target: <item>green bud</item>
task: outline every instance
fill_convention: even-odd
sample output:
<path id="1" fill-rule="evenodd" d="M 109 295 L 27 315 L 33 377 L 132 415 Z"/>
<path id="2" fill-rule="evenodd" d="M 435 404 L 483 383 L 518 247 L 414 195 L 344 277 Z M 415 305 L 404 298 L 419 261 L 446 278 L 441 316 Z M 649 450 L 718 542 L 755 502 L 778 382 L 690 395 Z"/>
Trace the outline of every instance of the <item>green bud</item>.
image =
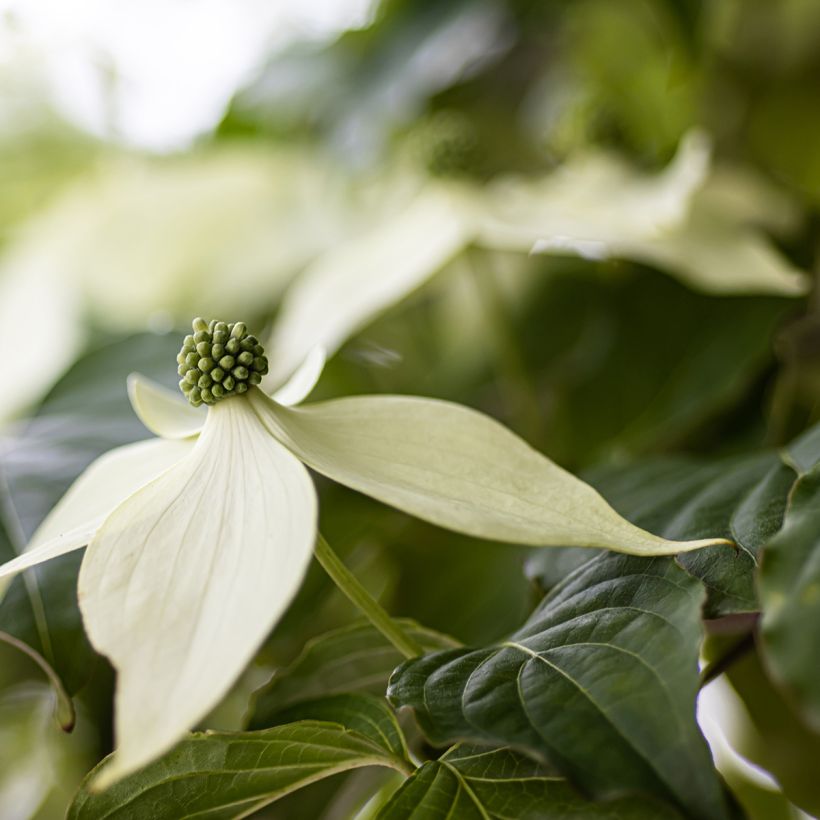
<path id="1" fill-rule="evenodd" d="M 211 405 L 220 400 L 245 393 L 253 386 L 260 384 L 263 374 L 267 372 L 268 364 L 263 348 L 255 337 L 248 334 L 246 325 L 242 322 L 230 324 L 214 320 L 208 322 L 198 317 L 192 324 L 194 333 L 185 337 L 182 348 L 177 356 L 180 389 L 192 405 Z"/>

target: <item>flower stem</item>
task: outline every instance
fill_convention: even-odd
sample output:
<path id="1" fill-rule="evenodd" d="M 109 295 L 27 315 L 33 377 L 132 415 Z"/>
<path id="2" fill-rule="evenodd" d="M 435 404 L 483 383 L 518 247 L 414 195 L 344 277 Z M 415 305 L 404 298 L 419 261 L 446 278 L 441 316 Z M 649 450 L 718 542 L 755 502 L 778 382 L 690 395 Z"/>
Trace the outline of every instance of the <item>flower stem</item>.
<path id="1" fill-rule="evenodd" d="M 315 551 L 316 558 L 337 586 L 347 597 L 367 618 L 376 629 L 406 658 L 414 658 L 423 654 L 423 649 L 412 637 L 408 636 L 361 584 L 342 562 L 320 532 L 317 536 Z"/>

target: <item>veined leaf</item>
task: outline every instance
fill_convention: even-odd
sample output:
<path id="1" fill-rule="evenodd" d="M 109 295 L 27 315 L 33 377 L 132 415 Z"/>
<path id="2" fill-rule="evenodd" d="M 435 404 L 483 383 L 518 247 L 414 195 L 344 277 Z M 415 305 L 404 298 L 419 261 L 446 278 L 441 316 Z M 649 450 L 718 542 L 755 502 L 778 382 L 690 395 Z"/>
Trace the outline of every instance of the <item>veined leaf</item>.
<path id="1" fill-rule="evenodd" d="M 634 798 L 623 798 L 615 801 L 595 803 L 583 798 L 566 781 L 543 766 L 506 748 L 490 750 L 466 746 L 456 746 L 438 760 L 426 763 L 404 783 L 378 815 L 378 820 L 493 820 L 639 820 L 671 820 L 681 815 L 664 805 Z"/>
<path id="2" fill-rule="evenodd" d="M 296 703 L 333 694 L 358 692 L 383 695 L 390 675 L 404 658 L 388 640 L 369 623 L 356 623 L 321 635 L 310 641 L 292 664 L 277 672 L 269 683 L 257 692 L 249 728 L 263 728 L 279 717 L 278 713 Z M 422 627 L 410 620 L 403 619 L 398 621 L 404 631 L 428 651 L 456 646 L 456 642 L 440 633 Z"/>
<path id="3" fill-rule="evenodd" d="M 95 772 L 90 774 L 74 801 L 68 815 L 69 820 L 99 820 L 103 818 L 135 820 L 182 820 L 195 817 L 222 820 L 248 815 L 283 796 L 309 784 L 338 773 L 367 766 L 384 766 L 409 774 L 413 766 L 397 752 L 395 736 L 384 736 L 386 724 L 400 737 L 400 732 L 391 711 L 381 699 L 352 695 L 347 703 L 348 713 L 341 712 L 349 723 L 304 720 L 255 732 L 233 733 L 196 733 L 176 746 L 172 751 L 139 772 L 115 784 L 103 792 L 91 792 L 87 786 Z"/>
<path id="4" fill-rule="evenodd" d="M 782 463 L 774 451 L 758 454 L 711 461 L 676 459 L 655 459 L 630 467 L 601 470 L 586 476 L 617 511 L 636 524 L 671 539 L 694 539 L 705 533 L 733 540 L 737 546 L 712 546 L 696 553 L 679 555 L 677 561 L 689 572 L 703 581 L 707 589 L 706 616 L 713 618 L 737 612 L 751 612 L 759 610 L 754 578 L 758 551 L 763 543 L 780 528 L 788 494 L 796 478 L 794 471 Z"/>
<path id="5" fill-rule="evenodd" d="M 694 705 L 698 686 L 697 658 L 701 634 L 700 611 L 703 593 L 701 584 L 669 559 L 644 560 L 605 553 L 591 559 L 555 588 L 523 628 L 502 643 L 475 650 L 448 650 L 404 663 L 392 677 L 388 696 L 396 706 L 412 706 L 426 735 L 437 745 L 456 740 L 519 747 L 548 760 L 580 788 L 603 800 L 639 791 L 666 801 L 698 820 L 727 817 L 723 794 L 706 745 L 695 723 Z"/>
<path id="6" fill-rule="evenodd" d="M 762 636 L 764 657 L 773 677 L 793 700 L 800 712 L 815 730 L 820 729 L 820 608 L 820 466 L 816 466 L 798 480 L 792 493 L 782 530 L 764 547 L 760 575 L 760 591 L 763 604 Z"/>

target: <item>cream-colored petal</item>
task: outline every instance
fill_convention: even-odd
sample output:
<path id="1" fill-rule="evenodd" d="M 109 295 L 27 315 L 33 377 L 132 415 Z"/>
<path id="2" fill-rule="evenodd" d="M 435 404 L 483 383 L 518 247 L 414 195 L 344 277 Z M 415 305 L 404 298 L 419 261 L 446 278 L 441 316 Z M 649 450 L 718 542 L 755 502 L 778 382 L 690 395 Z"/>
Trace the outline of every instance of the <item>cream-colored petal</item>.
<path id="1" fill-rule="evenodd" d="M 327 356 L 324 347 L 318 346 L 312 349 L 302 363 L 288 380 L 271 396 L 279 405 L 292 406 L 300 403 L 310 394 L 317 383 L 325 366 Z"/>
<path id="2" fill-rule="evenodd" d="M 71 486 L 34 533 L 28 548 L 40 547 L 71 532 L 79 530 L 91 522 L 101 522 L 124 500 L 193 451 L 193 442 L 150 439 L 112 449 L 92 462 Z"/>
<path id="3" fill-rule="evenodd" d="M 230 398 L 209 409 L 206 425 L 191 454 L 129 499 L 110 515 L 89 547 L 80 573 L 79 594 L 84 621 L 93 646 L 110 658 L 118 673 L 115 723 L 117 750 L 111 765 L 101 774 L 100 786 L 137 769 L 169 748 L 221 700 L 297 592 L 312 554 L 316 528 L 316 498 L 311 479 L 301 463 L 270 436 L 244 398 Z"/>
<path id="4" fill-rule="evenodd" d="M 62 533 L 37 546 L 27 550 L 15 558 L 0 566 L 0 596 L 6 588 L 8 581 L 20 572 L 31 567 L 85 546 L 92 540 L 94 535 L 104 519 L 98 518 L 87 522 L 80 526 Z"/>
<path id="5" fill-rule="evenodd" d="M 198 435 L 204 425 L 207 412 L 205 408 L 195 408 L 178 392 L 172 391 L 137 373 L 132 373 L 128 379 L 128 393 L 134 412 L 148 429 L 157 435 L 167 439 L 181 439 Z"/>
<path id="6" fill-rule="evenodd" d="M 177 462 L 192 450 L 192 443 L 162 441 L 154 439 L 113 449 L 95 460 L 78 478 L 37 529 L 24 553 L 0 567 L 0 579 L 8 579 L 25 569 L 87 545 L 108 515 L 131 494 Z M 0 583 L 0 596 L 6 587 L 7 583 Z"/>
<path id="7" fill-rule="evenodd" d="M 663 172 L 653 175 L 642 173 L 615 155 L 599 152 L 581 156 L 549 175 L 535 181 L 503 180 L 489 186 L 481 200 L 483 206 L 477 240 L 481 245 L 496 249 L 529 252 L 537 240 L 586 249 L 591 256 L 597 256 L 600 248 L 612 242 L 652 237 L 671 229 L 686 219 L 693 197 L 703 183 L 708 171 L 710 150 L 708 142 L 701 134 L 693 133 L 683 140 L 675 158 Z"/>
<path id="8" fill-rule="evenodd" d="M 641 555 L 669 554 L 698 548 L 716 541 L 668 542 L 634 526 L 617 514 L 595 490 L 544 457 L 503 426 L 476 411 L 447 402 L 404 396 L 355 397 L 296 408 L 281 408 L 260 391 L 250 391 L 251 403 L 272 432 L 312 468 L 343 484 L 432 523 L 478 537 L 539 546 L 590 546 Z"/>
<path id="9" fill-rule="evenodd" d="M 472 238 L 472 221 L 468 217 L 468 204 L 457 189 L 430 186 L 421 192 L 403 212 L 377 225 L 370 231 L 324 253 L 301 274 L 286 294 L 268 349 L 271 371 L 264 386 L 276 385 L 289 375 L 315 346 L 322 345 L 331 356 L 346 339 L 384 309 L 399 301 L 437 271 Z"/>

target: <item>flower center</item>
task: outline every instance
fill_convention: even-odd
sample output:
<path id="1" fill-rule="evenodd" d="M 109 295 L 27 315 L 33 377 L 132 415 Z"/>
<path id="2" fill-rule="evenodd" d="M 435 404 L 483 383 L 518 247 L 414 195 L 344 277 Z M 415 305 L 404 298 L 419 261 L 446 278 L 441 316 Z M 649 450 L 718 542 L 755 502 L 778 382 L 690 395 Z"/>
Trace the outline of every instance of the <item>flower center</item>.
<path id="1" fill-rule="evenodd" d="M 239 322 L 231 324 L 214 320 L 208 323 L 203 318 L 195 318 L 192 324 L 194 333 L 185 337 L 182 348 L 177 357 L 180 388 L 193 406 L 204 404 L 211 405 L 222 399 L 245 393 L 251 385 L 258 385 L 268 370 L 268 361 L 257 338 L 247 332 L 246 324 Z"/>

